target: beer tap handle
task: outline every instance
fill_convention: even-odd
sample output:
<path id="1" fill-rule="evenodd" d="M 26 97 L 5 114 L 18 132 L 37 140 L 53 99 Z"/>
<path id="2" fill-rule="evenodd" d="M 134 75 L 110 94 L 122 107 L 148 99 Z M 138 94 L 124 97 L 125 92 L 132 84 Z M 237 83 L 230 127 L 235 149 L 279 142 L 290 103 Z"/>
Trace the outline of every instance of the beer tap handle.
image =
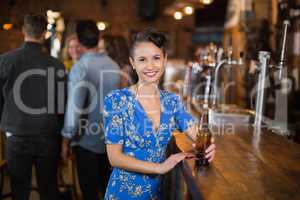
<path id="1" fill-rule="evenodd" d="M 209 100 L 210 91 L 211 83 L 211 75 L 207 75 L 206 78 L 206 84 L 204 98 L 204 103 L 203 108 L 208 108 Z"/>
<path id="2" fill-rule="evenodd" d="M 238 65 L 241 65 L 242 66 L 244 62 L 243 61 L 244 56 L 244 52 L 240 52 L 240 56 L 238 61 Z"/>
<path id="3" fill-rule="evenodd" d="M 203 67 L 197 62 L 194 62 L 192 65 L 192 72 L 194 73 L 198 73 L 203 71 Z"/>
<path id="4" fill-rule="evenodd" d="M 282 46 L 281 50 L 280 59 L 278 66 L 279 72 L 279 79 L 283 78 L 282 77 L 282 71 L 284 66 L 285 56 L 286 47 L 287 33 L 288 25 L 289 27 L 290 23 L 288 20 L 286 20 L 283 22 L 284 28 L 284 32 Z"/>
<path id="5" fill-rule="evenodd" d="M 217 64 L 220 63 L 223 57 L 224 50 L 221 46 L 218 50 L 217 55 Z"/>
<path id="6" fill-rule="evenodd" d="M 232 60 L 233 50 L 231 45 L 229 48 L 228 46 L 228 48 L 227 52 L 228 50 L 227 54 L 228 58 L 227 57 L 228 63 L 229 64 L 231 64 Z"/>

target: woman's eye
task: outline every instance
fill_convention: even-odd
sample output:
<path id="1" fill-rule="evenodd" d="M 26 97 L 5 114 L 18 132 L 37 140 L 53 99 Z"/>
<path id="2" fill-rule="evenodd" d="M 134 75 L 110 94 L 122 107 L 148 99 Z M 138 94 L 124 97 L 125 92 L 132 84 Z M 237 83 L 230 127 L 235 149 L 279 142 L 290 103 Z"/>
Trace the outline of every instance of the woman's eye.
<path id="1" fill-rule="evenodd" d="M 160 60 L 160 56 L 155 56 L 154 59 L 156 60 Z"/>
<path id="2" fill-rule="evenodd" d="M 145 59 L 143 58 L 139 58 L 138 61 L 141 62 L 145 61 Z"/>

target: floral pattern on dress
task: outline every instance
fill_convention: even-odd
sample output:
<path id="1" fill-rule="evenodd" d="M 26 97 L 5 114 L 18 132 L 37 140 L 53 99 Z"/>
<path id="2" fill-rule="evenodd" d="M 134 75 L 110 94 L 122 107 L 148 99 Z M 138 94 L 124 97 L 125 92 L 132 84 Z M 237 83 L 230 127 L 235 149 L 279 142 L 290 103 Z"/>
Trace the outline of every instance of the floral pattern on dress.
<path id="1" fill-rule="evenodd" d="M 105 97 L 104 104 L 104 117 L 105 139 L 106 144 L 121 144 L 123 153 L 134 158 L 144 161 L 160 163 L 166 159 L 165 154 L 168 143 L 170 141 L 173 131 L 177 129 L 184 132 L 195 123 L 195 119 L 187 112 L 179 97 L 175 94 L 164 91 L 160 91 L 161 112 L 160 120 L 160 124 L 156 132 L 153 129 L 152 122 L 148 117 L 142 106 L 128 87 L 123 89 L 113 91 Z M 109 181 L 105 196 L 105 200 L 128 200 L 132 199 L 139 200 L 155 200 L 160 199 L 160 182 L 161 176 L 153 174 L 144 174 L 133 172 L 118 168 L 114 168 Z"/>

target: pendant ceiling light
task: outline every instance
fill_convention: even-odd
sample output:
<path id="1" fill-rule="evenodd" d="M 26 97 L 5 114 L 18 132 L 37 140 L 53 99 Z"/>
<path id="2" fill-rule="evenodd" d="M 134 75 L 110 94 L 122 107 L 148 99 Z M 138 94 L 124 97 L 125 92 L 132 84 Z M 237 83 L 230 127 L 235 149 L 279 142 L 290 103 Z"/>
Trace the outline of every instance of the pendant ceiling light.
<path id="1" fill-rule="evenodd" d="M 214 1 L 212 0 L 199 0 L 200 2 L 201 3 L 205 5 L 208 5 L 212 3 Z"/>

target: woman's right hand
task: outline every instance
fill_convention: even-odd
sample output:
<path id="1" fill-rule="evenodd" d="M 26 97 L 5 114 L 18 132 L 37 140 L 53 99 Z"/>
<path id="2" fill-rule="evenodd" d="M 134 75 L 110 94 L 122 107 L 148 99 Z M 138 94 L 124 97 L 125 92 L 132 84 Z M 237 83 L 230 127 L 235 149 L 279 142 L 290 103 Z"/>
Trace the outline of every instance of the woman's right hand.
<path id="1" fill-rule="evenodd" d="M 185 153 L 176 153 L 178 154 L 174 154 L 168 157 L 164 162 L 160 164 L 158 171 L 159 171 L 159 174 L 164 174 L 168 172 L 172 169 L 180 162 L 186 158 L 187 154 Z"/>

